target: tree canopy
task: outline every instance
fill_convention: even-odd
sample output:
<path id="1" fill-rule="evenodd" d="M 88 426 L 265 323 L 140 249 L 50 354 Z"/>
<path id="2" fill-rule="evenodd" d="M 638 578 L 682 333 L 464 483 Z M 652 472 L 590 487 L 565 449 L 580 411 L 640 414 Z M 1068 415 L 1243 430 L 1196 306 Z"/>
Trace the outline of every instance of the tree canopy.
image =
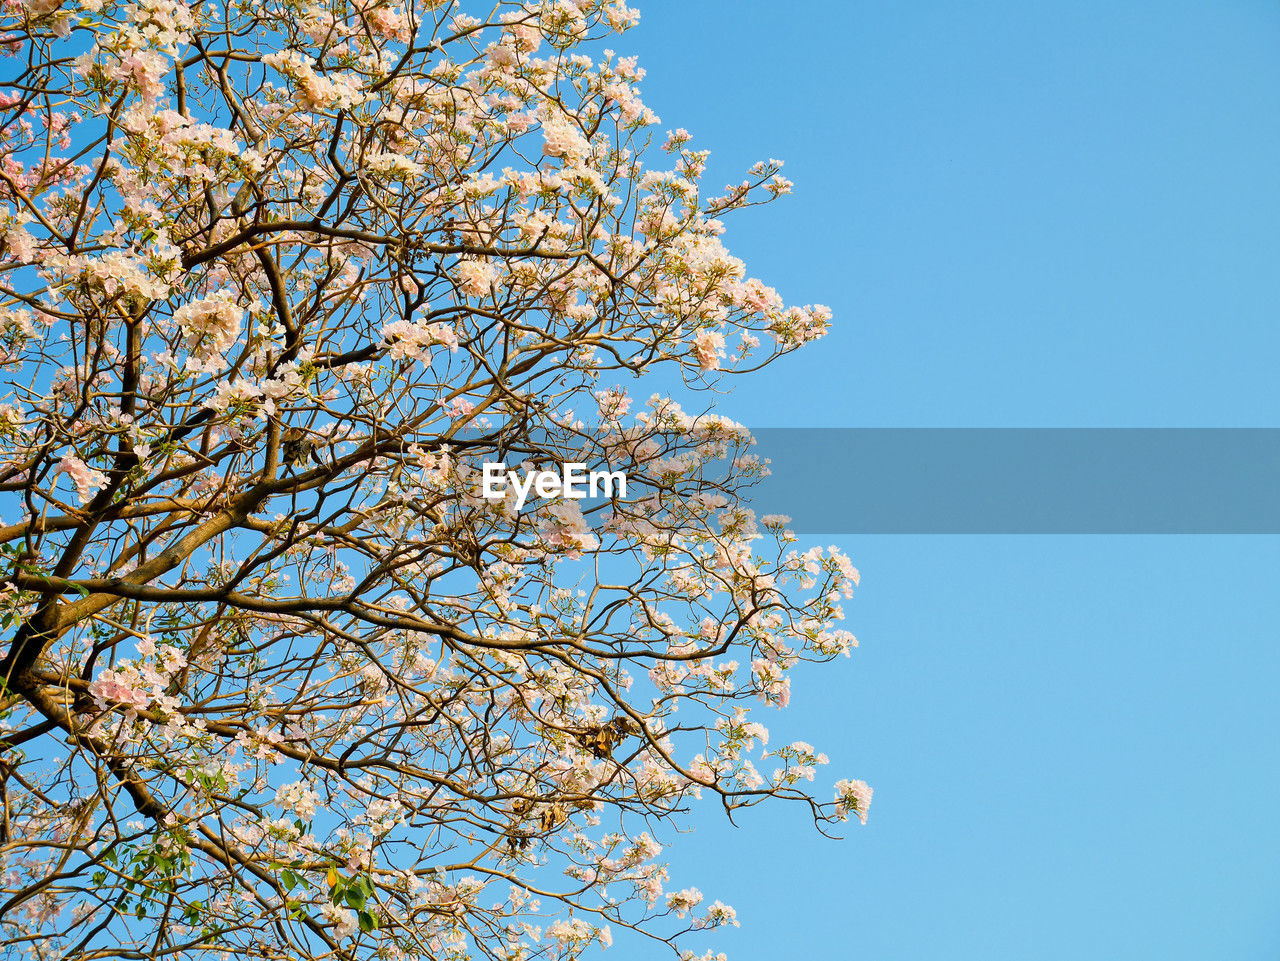
<path id="1" fill-rule="evenodd" d="M 788 306 L 721 244 L 724 216 L 789 192 L 774 160 L 719 193 L 700 184 L 708 157 L 682 129 L 664 133 L 639 94 L 640 66 L 602 46 L 639 16 L 617 0 L 549 0 L 474 9 L 428 0 L 255 0 L 187 5 L 181 0 L 9 0 L 0 18 L 0 551 L 0 625 L 0 938 L 32 958 L 572 958 L 625 928 L 693 957 L 691 933 L 736 922 L 732 909 L 690 887 L 672 891 L 658 838 L 701 798 L 729 812 L 772 798 L 799 802 L 820 829 L 866 813 L 871 791 L 861 780 L 809 789 L 823 756 L 807 743 L 770 744 L 759 709 L 787 706 L 793 667 L 846 654 L 857 641 L 838 624 L 859 575 L 838 549 L 800 546 L 783 516 L 754 516 L 742 495 L 764 469 L 745 430 L 698 399 L 823 335 L 831 319 L 823 306 Z M 481 497 L 482 464 L 556 465 L 572 460 L 627 471 L 628 491 L 589 501 Z M 635 401 L 637 377 L 668 388 Z"/>

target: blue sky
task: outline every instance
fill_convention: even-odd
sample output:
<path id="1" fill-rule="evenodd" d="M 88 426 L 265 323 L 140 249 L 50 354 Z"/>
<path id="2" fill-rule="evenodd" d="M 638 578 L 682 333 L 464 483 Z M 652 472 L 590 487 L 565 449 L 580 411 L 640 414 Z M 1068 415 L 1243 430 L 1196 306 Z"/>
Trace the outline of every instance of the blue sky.
<path id="1" fill-rule="evenodd" d="M 647 97 L 669 127 L 686 126 L 712 154 L 712 185 L 732 181 L 754 159 L 783 157 L 797 193 L 777 207 L 730 222 L 729 245 L 792 302 L 829 302 L 839 325 L 827 341 L 740 385 L 720 410 L 757 426 L 1280 426 L 1280 326 L 1280 7 L 1268 2 L 953 3 L 655 0 L 642 5 L 643 25 L 614 45 L 648 66 Z M 865 579 L 848 615 L 864 646 L 853 659 L 799 680 L 793 710 L 775 718 L 777 738 L 807 737 L 832 755 L 831 776 L 866 777 L 877 791 L 870 824 L 839 844 L 814 837 L 797 810 L 761 813 L 733 830 L 709 806 L 673 849 L 673 880 L 737 905 L 744 926 L 719 941 L 735 961 L 815 956 L 863 961 L 1274 958 L 1280 953 L 1280 646 L 1280 545 L 1275 537 L 840 537 Z"/>

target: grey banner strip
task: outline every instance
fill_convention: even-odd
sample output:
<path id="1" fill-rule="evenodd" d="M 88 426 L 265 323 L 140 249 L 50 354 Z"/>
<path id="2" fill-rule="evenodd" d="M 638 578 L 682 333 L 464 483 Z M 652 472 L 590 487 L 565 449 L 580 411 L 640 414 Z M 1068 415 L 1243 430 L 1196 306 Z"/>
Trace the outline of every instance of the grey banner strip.
<path id="1" fill-rule="evenodd" d="M 748 502 L 759 514 L 789 514 L 796 533 L 1011 534 L 1280 534 L 1280 429 L 1228 428 L 1192 429 L 1023 428 L 929 429 L 755 428 L 756 453 L 771 460 L 772 475 L 749 493 Z"/>

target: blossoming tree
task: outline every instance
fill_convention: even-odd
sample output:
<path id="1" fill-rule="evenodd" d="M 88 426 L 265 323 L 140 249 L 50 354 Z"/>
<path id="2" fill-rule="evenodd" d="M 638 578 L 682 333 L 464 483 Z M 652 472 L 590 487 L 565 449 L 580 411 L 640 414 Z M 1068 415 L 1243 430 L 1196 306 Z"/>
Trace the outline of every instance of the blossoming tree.
<path id="1" fill-rule="evenodd" d="M 821 757 L 809 744 L 771 745 L 752 708 L 786 706 L 792 667 L 845 654 L 856 641 L 836 626 L 858 574 L 836 549 L 798 549 L 783 517 L 754 517 L 740 495 L 763 468 L 736 424 L 657 395 L 632 412 L 627 383 L 664 368 L 694 387 L 757 368 L 823 334 L 830 316 L 823 307 L 787 307 L 721 246 L 721 217 L 788 191 L 772 160 L 715 197 L 699 186 L 706 158 L 680 129 L 662 139 L 636 88 L 643 71 L 600 44 L 638 19 L 620 0 L 544 0 L 466 12 L 438 0 L 244 0 L 188 5 L 181 0 L 7 0 L 0 12 L 0 403 L 0 625 L 0 935 L 12 951 L 39 958 L 571 958 L 625 930 L 691 955 L 689 933 L 735 921 L 732 909 L 689 888 L 669 891 L 658 836 L 700 797 L 730 811 L 769 799 L 797 800 L 820 827 L 866 813 L 871 791 L 859 780 L 808 791 Z M 570 458 L 622 467 L 632 484 L 601 501 L 485 499 L 478 491 L 481 462 L 555 464 Z"/>

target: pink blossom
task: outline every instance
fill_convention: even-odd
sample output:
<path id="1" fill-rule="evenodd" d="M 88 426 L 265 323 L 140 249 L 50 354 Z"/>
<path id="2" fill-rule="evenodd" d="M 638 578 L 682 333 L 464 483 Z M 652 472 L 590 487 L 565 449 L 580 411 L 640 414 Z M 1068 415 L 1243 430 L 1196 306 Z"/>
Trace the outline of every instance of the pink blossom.
<path id="1" fill-rule="evenodd" d="M 550 504 L 544 509 L 538 523 L 539 532 L 542 542 L 548 549 L 558 552 L 564 552 L 569 559 L 580 559 L 584 550 L 595 550 L 600 543 L 588 527 L 580 508 L 572 501 L 563 501 Z"/>
<path id="2" fill-rule="evenodd" d="M 107 67 L 107 74 L 113 79 L 125 81 L 148 102 L 155 102 L 164 91 L 163 77 L 171 65 L 170 61 L 160 53 L 148 50 L 136 50 L 130 52 L 118 61 Z"/>
<path id="3" fill-rule="evenodd" d="M 185 335 L 188 348 L 197 356 L 206 357 L 223 353 L 235 343 L 239 336 L 244 309 L 238 306 L 231 292 L 221 291 L 211 297 L 183 305 L 174 312 L 173 319 Z"/>
<path id="4" fill-rule="evenodd" d="M 353 912 L 333 904 L 326 900 L 320 905 L 320 912 L 327 922 L 333 924 L 333 935 L 337 940 L 342 940 L 354 934 L 358 927 L 356 917 Z"/>
<path id="5" fill-rule="evenodd" d="M 71 478 L 77 489 L 77 493 L 81 504 L 87 503 L 97 491 L 105 487 L 107 480 L 107 475 L 86 465 L 81 459 L 73 455 L 65 455 L 59 463 L 58 472 L 67 474 Z"/>
<path id="6" fill-rule="evenodd" d="M 19 261 L 28 262 L 34 259 L 36 248 L 35 239 L 23 226 L 17 225 L 12 227 L 6 232 L 5 239 L 10 252 Z"/>
<path id="7" fill-rule="evenodd" d="M 724 355 L 725 337 L 716 331 L 703 330 L 694 337 L 694 351 L 700 366 L 704 370 L 713 370 L 720 368 L 720 360 Z"/>
<path id="8" fill-rule="evenodd" d="M 319 797 L 305 782 L 295 782 L 280 787 L 277 791 L 275 797 L 275 804 L 285 810 L 290 811 L 303 820 L 310 820 L 316 813 Z"/>
<path id="9" fill-rule="evenodd" d="M 423 324 L 405 320 L 398 320 L 384 325 L 381 332 L 381 341 L 389 347 L 390 356 L 395 359 L 414 359 L 428 366 L 431 362 L 431 348 L 438 345 L 456 353 L 459 345 L 458 333 L 454 327 L 441 323 Z"/>
<path id="10" fill-rule="evenodd" d="M 667 895 L 667 907 L 676 913 L 678 917 L 684 918 L 690 910 L 702 902 L 704 894 L 696 888 L 687 888 Z"/>
<path id="11" fill-rule="evenodd" d="M 836 783 L 835 788 L 837 816 L 843 819 L 852 811 L 864 825 L 867 821 L 867 814 L 874 790 L 865 781 L 842 779 Z"/>
<path id="12" fill-rule="evenodd" d="M 146 708 L 150 703 L 150 698 L 147 693 L 137 686 L 137 672 L 103 670 L 89 686 L 89 693 L 95 700 L 100 709 L 105 709 L 108 702 L 114 702 L 142 709 Z"/>
<path id="13" fill-rule="evenodd" d="M 788 707 L 790 696 L 790 680 L 777 662 L 762 658 L 753 659 L 752 667 L 755 683 L 761 699 L 774 703 L 781 708 Z"/>
<path id="14" fill-rule="evenodd" d="M 397 7 L 388 7 L 380 6 L 365 14 L 365 20 L 372 32 L 385 38 L 402 42 L 407 42 L 411 37 L 411 33 L 409 21 L 404 12 Z"/>
<path id="15" fill-rule="evenodd" d="M 451 400 L 440 399 L 438 402 L 446 414 L 452 418 L 461 418 L 468 417 L 476 410 L 476 405 L 471 401 L 463 397 L 459 397 Z"/>
<path id="16" fill-rule="evenodd" d="M 465 295 L 469 297 L 480 297 L 490 292 L 497 276 L 497 272 L 493 266 L 485 262 L 471 259 L 465 259 L 458 262 L 456 269 L 458 280 L 458 289 Z"/>
<path id="17" fill-rule="evenodd" d="M 544 140 L 543 153 L 548 156 L 562 158 L 571 163 L 580 161 L 589 150 L 589 145 L 579 129 L 569 120 L 562 118 L 544 120 L 542 128 Z"/>

